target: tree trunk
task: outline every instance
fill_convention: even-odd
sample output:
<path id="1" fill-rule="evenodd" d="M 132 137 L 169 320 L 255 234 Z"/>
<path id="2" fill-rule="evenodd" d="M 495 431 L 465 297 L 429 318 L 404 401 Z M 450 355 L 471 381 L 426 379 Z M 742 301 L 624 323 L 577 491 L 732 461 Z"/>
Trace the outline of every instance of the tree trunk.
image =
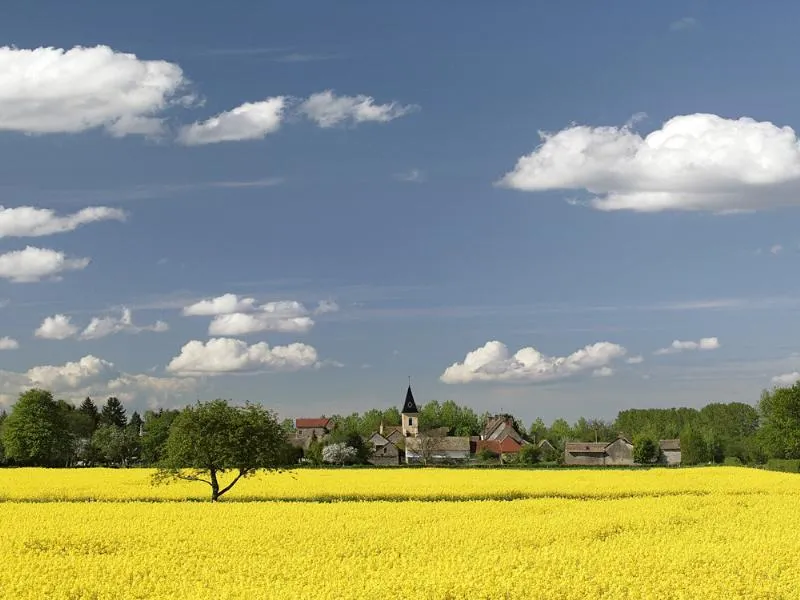
<path id="1" fill-rule="evenodd" d="M 219 489 L 219 485 L 215 469 L 210 469 L 210 477 L 212 492 L 212 496 L 211 498 L 212 502 L 216 502 L 218 499 L 220 494 Z"/>

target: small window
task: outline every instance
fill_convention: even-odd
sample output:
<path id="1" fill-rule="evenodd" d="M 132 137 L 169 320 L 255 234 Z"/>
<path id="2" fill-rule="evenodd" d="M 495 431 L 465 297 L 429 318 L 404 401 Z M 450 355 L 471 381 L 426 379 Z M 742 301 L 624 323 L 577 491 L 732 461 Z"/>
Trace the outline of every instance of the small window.
<path id="1" fill-rule="evenodd" d="M 413 418 L 411 417 L 409 417 L 408 421 L 408 425 L 411 426 L 413 425 Z"/>

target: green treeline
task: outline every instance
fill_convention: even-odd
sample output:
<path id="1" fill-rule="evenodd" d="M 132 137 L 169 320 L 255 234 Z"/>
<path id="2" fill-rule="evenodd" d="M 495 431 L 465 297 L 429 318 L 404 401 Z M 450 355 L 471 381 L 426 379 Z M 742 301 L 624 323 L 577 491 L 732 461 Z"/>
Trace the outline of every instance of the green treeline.
<path id="1" fill-rule="evenodd" d="M 549 426 L 540 418 L 527 425 L 514 418 L 517 428 L 524 438 L 535 444 L 547 439 L 557 452 L 550 459 L 557 460 L 568 441 L 612 441 L 621 434 L 630 440 L 681 439 L 682 464 L 722 463 L 763 464 L 770 460 L 800 459 L 800 382 L 791 387 L 764 391 L 756 406 L 743 403 L 711 403 L 702 408 L 632 409 L 621 411 L 613 421 L 581 418 L 571 424 L 564 419 L 556 419 Z M 0 460 L 1 464 L 64 467 L 79 465 L 131 466 L 136 465 L 156 465 L 162 461 L 171 427 L 181 410 L 146 410 L 142 416 L 135 412 L 129 415 L 119 398 L 110 397 L 100 407 L 88 397 L 78 406 L 55 398 L 46 390 L 33 389 L 22 394 L 9 411 L 0 413 Z M 370 454 L 365 440 L 381 426 L 400 425 L 400 412 L 395 408 L 331 416 L 336 426 L 327 443 L 344 442 L 357 451 L 362 461 Z M 450 435 L 479 436 L 490 414 L 479 414 L 452 401 L 431 401 L 420 408 L 420 430 L 446 429 Z M 284 461 L 289 465 L 296 459 L 287 444 Z M 281 424 L 285 434 L 291 434 L 294 424 L 288 419 Z"/>

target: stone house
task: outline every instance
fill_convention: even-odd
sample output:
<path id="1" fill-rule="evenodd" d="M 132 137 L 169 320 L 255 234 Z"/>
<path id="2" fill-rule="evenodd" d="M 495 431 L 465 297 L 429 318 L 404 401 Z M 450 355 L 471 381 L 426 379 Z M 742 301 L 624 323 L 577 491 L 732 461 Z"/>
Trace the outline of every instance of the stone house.
<path id="1" fill-rule="evenodd" d="M 508 436 L 501 440 L 473 440 L 471 443 L 471 452 L 474 456 L 484 450 L 488 450 L 499 456 L 516 456 L 520 451 L 523 444 L 519 443 L 512 436 Z"/>
<path id="2" fill-rule="evenodd" d="M 405 458 L 407 463 L 450 462 L 467 462 L 470 457 L 470 436 L 439 436 L 421 434 L 415 437 L 406 438 L 405 449 Z"/>
<path id="3" fill-rule="evenodd" d="M 622 436 L 611 442 L 588 443 L 584 442 L 570 442 L 565 445 L 564 464 L 578 466 L 631 466 L 635 464 L 633 458 L 633 444 L 627 439 Z M 680 464 L 680 440 L 661 440 L 659 444 L 662 450 L 662 462 L 667 461 L 667 464 Z M 664 452 L 664 447 L 668 448 L 669 456 Z"/>
<path id="4" fill-rule="evenodd" d="M 523 443 L 522 435 L 517 431 L 514 425 L 514 421 L 512 417 L 508 415 L 496 415 L 487 420 L 480 437 L 483 440 L 496 440 L 501 441 L 509 437 L 519 444 Z"/>
<path id="5" fill-rule="evenodd" d="M 320 439 L 324 437 L 333 430 L 333 424 L 331 418 L 297 418 L 295 421 L 295 428 L 296 436 L 300 438 L 307 439 L 315 438 Z"/>
<path id="6" fill-rule="evenodd" d="M 401 452 L 399 447 L 393 442 L 379 432 L 374 432 L 367 442 L 372 446 L 373 450 L 368 462 L 373 465 L 399 465 L 401 458 Z"/>
<path id="7" fill-rule="evenodd" d="M 660 440 L 659 444 L 661 451 L 661 463 L 669 465 L 681 465 L 681 456 L 680 439 L 668 439 L 666 440 Z"/>

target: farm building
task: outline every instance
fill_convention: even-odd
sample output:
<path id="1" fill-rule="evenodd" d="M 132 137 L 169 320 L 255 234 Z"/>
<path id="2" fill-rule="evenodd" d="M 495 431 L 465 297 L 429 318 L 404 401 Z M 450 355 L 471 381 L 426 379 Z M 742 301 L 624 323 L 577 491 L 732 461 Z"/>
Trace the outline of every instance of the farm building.
<path id="1" fill-rule="evenodd" d="M 611 442 L 590 443 L 586 442 L 570 442 L 565 445 L 564 464 L 579 466 L 625 466 L 634 465 L 633 454 L 633 444 L 627 439 L 622 436 Z M 662 462 L 672 465 L 680 464 L 680 440 L 661 440 L 659 444 L 662 452 Z"/>

